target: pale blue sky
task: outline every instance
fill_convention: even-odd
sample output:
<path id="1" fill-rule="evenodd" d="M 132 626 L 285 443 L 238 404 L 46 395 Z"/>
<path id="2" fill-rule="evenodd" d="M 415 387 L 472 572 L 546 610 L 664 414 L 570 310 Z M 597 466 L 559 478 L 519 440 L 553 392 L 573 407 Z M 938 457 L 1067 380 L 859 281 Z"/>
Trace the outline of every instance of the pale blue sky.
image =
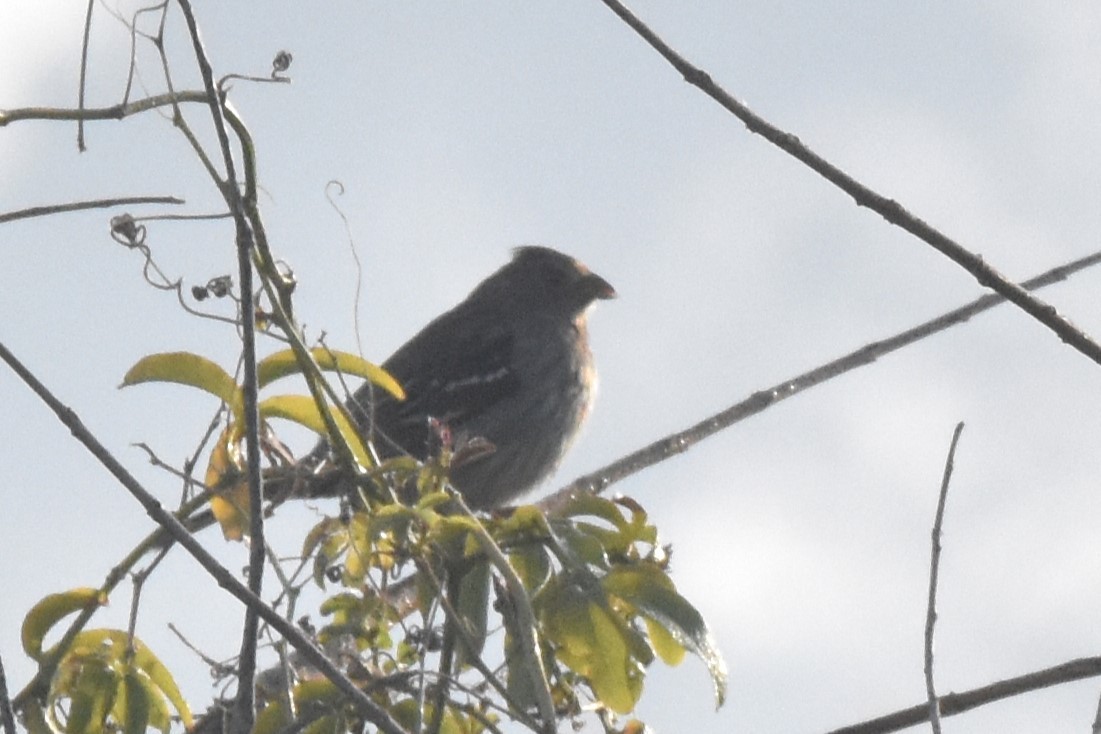
<path id="1" fill-rule="evenodd" d="M 325 201 L 326 181 L 343 181 L 342 206 L 364 263 L 362 329 L 366 355 L 379 360 L 503 261 L 512 245 L 545 242 L 577 256 L 615 285 L 621 297 L 597 307 L 591 329 L 603 384 L 593 421 L 552 485 L 563 483 L 771 384 L 953 307 L 982 292 L 959 267 L 873 215 L 761 139 L 685 82 L 598 1 L 550 3 L 201 3 L 196 9 L 216 72 L 264 74 L 277 50 L 293 52 L 292 85 L 235 84 L 231 97 L 256 137 L 269 236 L 299 277 L 298 316 L 334 344 L 353 348 L 352 304 L 355 275 L 341 222 Z M 947 516 L 937 645 L 939 688 L 958 691 L 1096 652 L 1098 648 L 1101 370 L 1020 313 L 1006 307 L 787 402 L 618 487 L 645 504 L 675 551 L 675 580 L 711 623 L 731 669 L 730 703 L 716 715 L 702 664 L 653 669 L 639 713 L 660 731 L 811 732 L 828 730 L 919 702 L 930 527 L 945 453 L 955 421 L 966 420 Z M 1098 248 L 1101 228 L 1101 6 L 1087 1 L 1037 2 L 637 2 L 634 10 L 740 100 L 1014 277 L 1023 278 Z M 115 388 L 128 367 L 144 353 L 187 348 L 232 366 L 238 347 L 232 329 L 188 316 L 141 280 L 141 258 L 109 240 L 106 213 L 93 211 L 0 226 L 0 337 L 168 504 L 179 488 L 130 444 L 143 440 L 178 463 L 203 431 L 213 406 L 180 387 Z M 0 521 L 0 647 L 13 689 L 27 679 L 17 628 L 26 609 L 46 592 L 98 582 L 150 526 L 142 512 L 10 373 L 0 371 L 0 398 L 7 414 Z M 88 153 L 76 154 L 74 125 L 34 122 L 0 128 L 0 211 L 102 196 L 175 193 L 193 214 L 217 207 L 216 199 L 181 137 L 160 117 L 88 125 Z M 7 0 L 0 7 L 0 107 L 75 104 L 83 2 Z M 211 581 L 196 581 L 194 564 L 177 551 L 146 591 L 142 635 L 178 672 L 196 704 L 210 693 L 205 669 L 164 628 L 169 619 L 215 657 L 235 650 L 238 609 Z M 1085 731 L 1095 715 L 1101 682 L 1087 681 L 955 717 L 951 732 Z M 161 267 L 192 285 L 236 268 L 227 223 L 152 224 L 149 239 Z M 115 103 L 124 83 L 127 35 L 97 6 L 89 104 Z M 1043 293 L 1086 331 L 1101 335 L 1095 271 Z M 274 524 L 289 553 L 312 517 L 301 509 Z M 129 600 L 121 590 L 104 622 L 124 626 Z M 231 567 L 244 565 L 244 550 L 209 541 Z M 158 91 L 155 58 L 141 52 L 143 79 Z M 173 49 L 185 51 L 178 16 L 173 16 Z M 178 62 L 180 87 L 194 80 Z"/>

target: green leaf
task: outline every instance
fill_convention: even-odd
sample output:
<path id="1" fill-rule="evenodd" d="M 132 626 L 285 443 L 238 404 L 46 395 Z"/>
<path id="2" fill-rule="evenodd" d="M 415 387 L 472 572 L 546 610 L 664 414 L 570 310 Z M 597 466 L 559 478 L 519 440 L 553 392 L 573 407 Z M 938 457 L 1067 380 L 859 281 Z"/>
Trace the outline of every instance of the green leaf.
<path id="1" fill-rule="evenodd" d="M 26 654 L 34 660 L 40 660 L 43 656 L 42 646 L 45 636 L 61 619 L 70 614 L 90 607 L 106 604 L 107 599 L 97 588 L 83 587 L 60 593 L 48 595 L 36 604 L 25 616 L 21 631 L 22 646 Z"/>
<path id="2" fill-rule="evenodd" d="M 343 719 L 345 718 L 331 715 L 322 715 L 303 729 L 301 734 L 339 734 L 346 731 L 346 726 Z"/>
<path id="3" fill-rule="evenodd" d="M 405 397 L 404 391 L 398 382 L 387 372 L 380 367 L 354 354 L 320 348 L 311 349 L 311 354 L 322 370 L 335 371 L 364 378 L 387 391 L 396 398 L 402 401 Z M 258 383 L 261 388 L 282 377 L 303 372 L 293 352 L 289 349 L 272 354 L 257 363 Z"/>
<path id="4" fill-rule="evenodd" d="M 69 714 L 65 724 L 65 734 L 98 734 L 106 730 L 106 721 L 119 688 L 119 677 L 115 669 L 104 661 L 89 660 L 82 666 L 73 683 L 70 698 Z"/>
<path id="5" fill-rule="evenodd" d="M 477 552 L 480 548 L 475 538 L 481 529 L 476 519 L 469 516 L 450 515 L 452 516 L 437 516 L 431 523 L 428 530 L 428 540 L 439 549 L 440 554 L 457 560 L 472 555 L 471 551 Z"/>
<path id="6" fill-rule="evenodd" d="M 77 635 L 62 664 L 71 667 L 108 665 L 117 671 L 127 671 L 131 666 L 147 680 L 153 719 L 156 723 L 157 706 L 153 695 L 162 696 L 172 704 L 183 723 L 189 728 L 193 722 L 190 710 L 170 673 L 150 649 L 138 637 L 131 638 L 125 631 L 109 629 L 85 630 Z M 70 693 L 62 682 L 57 692 L 60 696 Z"/>
<path id="7" fill-rule="evenodd" d="M 504 647 L 506 671 L 506 690 L 509 699 L 514 705 L 523 710 L 529 710 L 535 708 L 537 704 L 535 673 L 537 669 L 535 663 L 523 656 L 523 650 L 512 630 L 515 621 L 507 617 L 505 618 L 506 633 L 504 639 Z"/>
<path id="8" fill-rule="evenodd" d="M 139 360 L 125 375 L 120 388 L 147 382 L 169 382 L 196 387 L 219 398 L 229 406 L 236 422 L 243 425 L 243 395 L 235 380 L 219 365 L 201 356 L 186 352 L 175 352 L 149 355 Z"/>
<path id="9" fill-rule="evenodd" d="M 329 679 L 321 678 L 300 682 L 293 687 L 291 694 L 300 717 L 299 724 L 306 711 L 311 712 L 334 707 L 343 695 Z M 269 703 L 258 715 L 251 734 L 276 734 L 286 728 L 291 721 L 285 706 L 280 699 Z M 322 732 L 333 728 L 336 718 L 329 715 L 322 715 L 302 732 Z"/>
<path id="10" fill-rule="evenodd" d="M 612 500 L 587 492 L 578 492 L 572 496 L 560 515 L 562 517 L 575 517 L 583 515 L 597 517 L 603 519 L 616 528 L 624 529 L 628 523 L 617 506 Z"/>
<path id="11" fill-rule="evenodd" d="M 144 734 L 150 722 L 151 704 L 148 692 L 142 682 L 140 673 L 130 669 L 124 675 L 113 713 L 115 720 L 123 725 L 123 734 Z"/>
<path id="12" fill-rule="evenodd" d="M 168 707 L 169 703 L 163 692 L 153 684 L 151 680 L 139 670 L 131 668 L 127 673 L 127 682 L 132 682 L 141 687 L 144 697 L 144 701 L 148 708 L 148 721 L 150 725 L 168 734 L 171 726 L 171 714 Z"/>
<path id="13" fill-rule="evenodd" d="M 602 569 L 609 568 L 609 561 L 605 547 L 601 539 L 581 529 L 580 525 L 568 520 L 561 520 L 555 519 L 550 521 L 550 525 L 558 542 L 554 547 L 561 556 L 564 552 L 565 556 L 559 559 L 565 566 L 577 569 L 587 566 Z"/>
<path id="14" fill-rule="evenodd" d="M 674 636 L 662 625 L 649 618 L 644 619 L 651 645 L 657 654 L 667 665 L 676 666 L 682 662 L 686 654 L 686 648 L 678 642 Z"/>
<path id="15" fill-rule="evenodd" d="M 265 418 L 277 417 L 293 421 L 321 435 L 326 435 L 326 427 L 316 404 L 311 397 L 300 395 L 281 395 L 264 399 L 259 404 L 258 408 L 261 416 Z M 361 466 L 368 467 L 375 465 L 363 442 L 358 430 L 352 425 L 344 411 L 339 409 L 332 412 L 335 423 L 352 450 L 354 456 Z"/>
<path id="16" fill-rule="evenodd" d="M 461 666 L 469 663 L 468 661 L 481 655 L 487 635 L 488 623 L 488 601 L 490 586 L 490 565 L 483 561 L 474 564 L 457 582 L 457 599 L 455 603 L 459 619 L 453 620 L 466 628 L 466 637 L 471 641 L 472 649 L 468 650 L 460 644 L 458 660 Z"/>
<path id="17" fill-rule="evenodd" d="M 548 579 L 552 569 L 548 551 L 543 545 L 535 543 L 519 546 L 510 550 L 508 556 L 509 563 L 513 567 L 528 593 L 532 594 L 539 590 Z"/>
<path id="18" fill-rule="evenodd" d="M 137 638 L 133 639 L 134 651 L 133 663 L 148 679 L 149 683 L 172 704 L 186 728 L 190 729 L 193 723 L 192 714 L 173 677 L 169 671 L 151 650 Z"/>
<path id="19" fill-rule="evenodd" d="M 661 625 L 677 643 L 700 657 L 707 667 L 712 679 L 717 706 L 721 706 L 725 699 L 727 680 L 726 665 L 710 632 L 700 613 L 676 591 L 672 581 L 656 564 L 640 563 L 613 568 L 600 582 L 608 594 L 619 598 L 650 620 Z M 658 653 L 665 659 L 665 654 L 659 648 Z"/>
<path id="20" fill-rule="evenodd" d="M 319 608 L 323 615 L 332 617 L 332 622 L 324 626 L 318 634 L 319 640 L 324 644 L 345 634 L 352 636 L 360 650 L 371 648 L 376 650 L 392 648 L 393 643 L 389 633 L 389 627 L 393 619 L 389 606 L 377 596 L 373 595 L 362 596 L 357 593 L 345 592 L 326 599 Z"/>
<path id="21" fill-rule="evenodd" d="M 631 643 L 625 635 L 625 627 L 603 603 L 600 595 L 557 577 L 540 594 L 540 621 L 546 637 L 555 645 L 555 654 L 562 663 L 586 678 L 593 692 L 602 703 L 615 712 L 625 714 L 634 708 L 642 691 L 643 669 L 631 654 Z"/>
<path id="22" fill-rule="evenodd" d="M 432 720 L 434 707 L 427 703 L 422 710 L 414 699 L 403 699 L 392 706 L 389 711 L 399 725 L 408 731 L 426 731 L 426 723 Z M 479 726 L 474 725 L 475 719 L 463 719 L 461 713 L 449 706 L 444 709 L 438 734 L 468 734 L 484 730 Z"/>

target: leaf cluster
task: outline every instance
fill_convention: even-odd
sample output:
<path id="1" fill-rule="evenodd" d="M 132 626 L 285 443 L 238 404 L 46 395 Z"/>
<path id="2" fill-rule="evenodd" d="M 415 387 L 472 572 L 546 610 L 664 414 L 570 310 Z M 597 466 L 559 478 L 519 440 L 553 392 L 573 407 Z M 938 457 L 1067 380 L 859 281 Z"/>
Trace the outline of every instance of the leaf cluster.
<path id="1" fill-rule="evenodd" d="M 359 478 L 385 490 L 350 494 L 338 514 L 323 518 L 305 535 L 301 555 L 325 597 L 317 609 L 324 622 L 311 635 L 342 672 L 404 728 L 440 732 L 498 731 L 503 719 L 517 721 L 535 731 L 552 731 L 558 722 L 594 711 L 608 731 L 634 730 L 641 724 L 619 719 L 633 711 L 641 695 L 646 672 L 656 658 L 675 666 L 691 651 L 706 662 L 720 705 L 725 693 L 725 667 L 701 615 L 677 591 L 669 575 L 669 555 L 643 508 L 634 500 L 581 493 L 550 515 L 533 505 L 484 516 L 471 514 L 446 481 L 451 458 L 446 449 L 424 464 L 405 456 L 378 465 L 340 408 L 335 414 L 355 455 L 368 467 Z M 26 654 L 57 670 L 35 721 L 46 731 L 83 733 L 169 727 L 170 707 L 187 727 L 192 716 L 167 669 L 134 635 L 116 630 L 83 630 L 46 653 L 42 641 L 60 619 L 104 601 L 101 590 L 79 589 L 47 597 L 28 614 L 23 631 Z M 243 485 L 241 387 L 217 364 L 194 354 L 172 353 L 144 357 L 125 375 L 123 386 L 155 381 L 185 384 L 215 395 L 227 405 L 228 422 L 211 448 L 206 474 L 211 507 L 228 539 L 239 539 L 248 531 L 250 510 Z M 256 734 L 273 734 L 291 727 L 317 734 L 358 730 L 365 722 L 337 685 L 292 652 L 277 670 L 259 675 Z M 266 420 L 279 416 L 322 432 L 319 410 L 311 397 L 284 395 L 261 400 L 258 407 L 270 446 L 279 444 Z M 315 349 L 313 356 L 323 367 L 365 377 L 400 397 L 402 389 L 382 370 L 351 355 Z M 258 362 L 261 386 L 297 370 L 292 353 L 281 352 Z"/>

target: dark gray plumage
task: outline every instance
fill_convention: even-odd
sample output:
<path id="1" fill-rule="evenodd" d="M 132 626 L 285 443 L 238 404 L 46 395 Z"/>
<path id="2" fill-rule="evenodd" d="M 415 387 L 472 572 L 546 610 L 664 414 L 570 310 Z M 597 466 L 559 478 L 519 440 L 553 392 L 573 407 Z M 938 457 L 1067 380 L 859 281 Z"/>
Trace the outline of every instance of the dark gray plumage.
<path id="1" fill-rule="evenodd" d="M 358 424 L 384 458 L 404 452 L 424 460 L 435 449 L 436 435 L 428 423 L 432 417 L 446 426 L 457 451 L 475 439 L 485 439 L 494 450 L 452 467 L 451 482 L 473 509 L 489 509 L 509 502 L 547 477 L 559 463 L 589 412 L 595 388 L 595 372 L 587 340 L 586 313 L 595 300 L 615 297 L 613 286 L 577 261 L 548 247 L 518 247 L 512 260 L 476 287 L 464 301 L 432 321 L 383 364 L 405 389 L 408 399 L 398 402 L 383 391 L 362 385 L 349 406 Z"/>

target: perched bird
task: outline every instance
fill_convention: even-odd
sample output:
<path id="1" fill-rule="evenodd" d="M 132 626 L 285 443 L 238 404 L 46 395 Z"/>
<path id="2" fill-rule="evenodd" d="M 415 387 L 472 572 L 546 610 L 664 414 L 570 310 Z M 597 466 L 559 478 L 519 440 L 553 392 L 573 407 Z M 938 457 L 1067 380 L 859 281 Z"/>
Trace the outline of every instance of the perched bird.
<path id="1" fill-rule="evenodd" d="M 485 451 L 469 451 L 470 459 L 453 464 L 450 481 L 473 509 L 489 509 L 508 503 L 543 480 L 557 467 L 589 412 L 594 395 L 596 376 L 588 343 L 586 313 L 595 300 L 615 297 L 614 287 L 573 258 L 544 246 L 517 247 L 512 260 L 477 286 L 464 301 L 430 322 L 382 365 L 403 387 L 408 397 L 402 402 L 366 383 L 357 390 L 348 406 L 364 437 L 370 439 L 383 458 L 405 453 L 424 460 L 438 448 L 440 434 L 445 431 L 457 453 L 463 446 L 488 444 Z"/>

